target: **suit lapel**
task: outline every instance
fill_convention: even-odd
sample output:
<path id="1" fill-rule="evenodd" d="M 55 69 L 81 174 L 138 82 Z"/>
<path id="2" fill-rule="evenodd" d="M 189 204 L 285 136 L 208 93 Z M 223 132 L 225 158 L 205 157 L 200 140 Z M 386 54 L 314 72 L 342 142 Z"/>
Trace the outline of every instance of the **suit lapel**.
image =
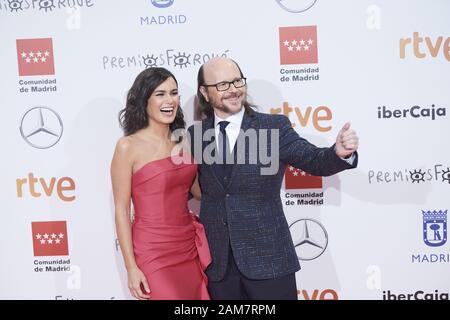
<path id="1" fill-rule="evenodd" d="M 205 136 L 205 132 L 210 129 L 214 130 L 214 116 L 212 116 L 204 120 L 202 130 L 202 156 L 203 162 L 206 162 L 205 166 L 206 168 L 214 178 L 217 183 L 224 192 L 224 188 L 222 184 L 217 176 L 212 164 L 213 159 L 211 159 L 209 153 L 204 153 L 205 148 L 212 143 L 216 144 L 215 139 L 215 133 L 212 137 L 210 141 L 204 141 L 203 137 Z"/>
<path id="2" fill-rule="evenodd" d="M 244 115 L 241 126 L 241 130 L 239 134 L 236 142 L 234 148 L 234 152 L 235 152 L 239 151 L 237 150 L 238 140 L 243 139 L 242 135 L 243 131 L 244 133 L 249 129 L 251 128 L 256 130 L 256 112 L 252 112 L 252 114 L 248 114 L 247 111 Z M 231 183 L 239 170 L 240 166 L 235 163 L 232 168 L 232 171 L 230 179 L 227 186 L 228 187 Z M 251 148 L 245 147 L 245 155 L 244 159 L 247 161 L 248 158 L 249 160 L 249 149 Z M 236 155 L 235 159 L 236 161 L 237 157 Z"/>
<path id="3" fill-rule="evenodd" d="M 215 136 L 213 135 L 211 140 L 209 141 L 205 141 L 203 138 L 204 136 L 205 138 L 205 132 L 210 129 L 214 129 L 214 116 L 208 118 L 203 121 L 202 131 L 202 152 L 206 147 L 206 146 L 213 142 L 215 143 Z"/>

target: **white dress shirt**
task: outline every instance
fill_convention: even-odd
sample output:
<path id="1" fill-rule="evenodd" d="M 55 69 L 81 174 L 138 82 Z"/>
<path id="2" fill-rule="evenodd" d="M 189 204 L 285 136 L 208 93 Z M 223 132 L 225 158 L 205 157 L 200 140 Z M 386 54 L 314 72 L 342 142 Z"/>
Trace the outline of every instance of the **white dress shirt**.
<path id="1" fill-rule="evenodd" d="M 219 136 L 220 128 L 219 122 L 226 121 L 230 122 L 225 129 L 229 142 L 230 148 L 230 152 L 234 148 L 239 134 L 245 110 L 243 106 L 240 111 L 230 116 L 225 119 L 220 118 L 216 113 L 214 114 L 215 118 L 214 124 L 217 149 L 220 153 L 219 146 L 219 142 L 217 137 Z"/>

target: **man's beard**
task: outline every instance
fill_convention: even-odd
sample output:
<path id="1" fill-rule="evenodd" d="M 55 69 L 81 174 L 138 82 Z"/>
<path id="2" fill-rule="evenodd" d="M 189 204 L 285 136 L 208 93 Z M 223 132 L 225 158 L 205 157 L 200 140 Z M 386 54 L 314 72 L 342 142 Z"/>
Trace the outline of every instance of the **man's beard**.
<path id="1" fill-rule="evenodd" d="M 229 114 L 231 114 L 231 112 L 230 108 L 225 105 L 222 105 L 222 106 L 221 110 L 226 113 Z"/>
<path id="2" fill-rule="evenodd" d="M 245 100 L 243 100 L 241 105 L 239 109 L 235 112 L 234 112 L 227 106 L 223 103 L 220 104 L 215 106 L 211 105 L 211 107 L 216 108 L 221 111 L 228 114 L 234 114 L 239 112 L 242 108 L 245 102 Z"/>

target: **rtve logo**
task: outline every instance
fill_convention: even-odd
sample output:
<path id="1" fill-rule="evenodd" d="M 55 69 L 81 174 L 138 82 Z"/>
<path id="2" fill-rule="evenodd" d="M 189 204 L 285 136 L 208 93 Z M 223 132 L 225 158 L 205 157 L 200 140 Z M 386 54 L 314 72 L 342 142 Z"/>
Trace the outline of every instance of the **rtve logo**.
<path id="1" fill-rule="evenodd" d="M 420 37 L 418 32 L 414 32 L 412 38 L 404 38 L 400 39 L 399 43 L 400 55 L 400 59 L 405 59 L 407 54 L 411 54 L 411 49 L 415 57 L 421 59 L 428 58 L 431 54 L 431 57 L 436 58 L 441 50 L 442 47 L 442 54 L 448 62 L 450 59 L 450 37 L 447 37 L 444 42 L 444 38 L 440 35 L 435 41 L 428 37 Z M 425 46 L 423 42 L 425 38 Z"/>
<path id="2" fill-rule="evenodd" d="M 58 198 L 63 201 L 70 202 L 75 200 L 76 196 L 70 193 L 75 190 L 75 183 L 73 179 L 69 177 L 62 177 L 58 179 L 54 177 L 50 178 L 50 180 L 41 177 L 36 179 L 32 173 L 28 173 L 28 178 L 20 178 L 16 179 L 17 196 L 20 198 L 24 198 L 24 193 L 30 192 L 28 193 L 33 197 L 38 198 L 42 196 L 42 192 L 48 197 L 52 197 L 56 187 L 56 193 Z"/>
<path id="3" fill-rule="evenodd" d="M 319 106 L 315 108 L 308 106 L 306 110 L 302 111 L 301 107 L 295 107 L 293 108 L 289 106 L 288 102 L 283 102 L 283 108 L 271 108 L 270 111 L 271 114 L 279 114 L 281 113 L 288 117 L 291 112 L 294 111 L 301 126 L 305 127 L 311 123 L 317 131 L 322 132 L 326 132 L 332 129 L 332 125 L 328 125 L 327 121 L 332 120 L 332 113 L 331 109 L 326 106 Z M 292 122 L 292 127 L 295 128 L 296 124 Z"/>

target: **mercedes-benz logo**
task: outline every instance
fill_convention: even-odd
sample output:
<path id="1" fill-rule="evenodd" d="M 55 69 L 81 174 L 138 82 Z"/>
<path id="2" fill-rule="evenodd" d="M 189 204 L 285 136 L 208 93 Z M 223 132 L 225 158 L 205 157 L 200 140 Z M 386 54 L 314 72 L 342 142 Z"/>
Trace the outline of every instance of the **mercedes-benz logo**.
<path id="1" fill-rule="evenodd" d="M 306 11 L 312 7 L 316 2 L 318 0 L 276 0 L 277 3 L 285 10 L 292 13 L 300 13 Z"/>
<path id="2" fill-rule="evenodd" d="M 328 242 L 328 235 L 326 230 L 321 223 L 313 219 L 299 219 L 290 224 L 289 227 L 293 240 L 298 259 L 305 261 L 316 259 L 326 250 Z"/>
<path id="3" fill-rule="evenodd" d="M 21 118 L 20 132 L 24 140 L 33 147 L 40 149 L 46 149 L 51 147 L 59 141 L 63 132 L 63 124 L 59 115 L 53 110 L 44 106 L 38 106 L 30 108 Z"/>

